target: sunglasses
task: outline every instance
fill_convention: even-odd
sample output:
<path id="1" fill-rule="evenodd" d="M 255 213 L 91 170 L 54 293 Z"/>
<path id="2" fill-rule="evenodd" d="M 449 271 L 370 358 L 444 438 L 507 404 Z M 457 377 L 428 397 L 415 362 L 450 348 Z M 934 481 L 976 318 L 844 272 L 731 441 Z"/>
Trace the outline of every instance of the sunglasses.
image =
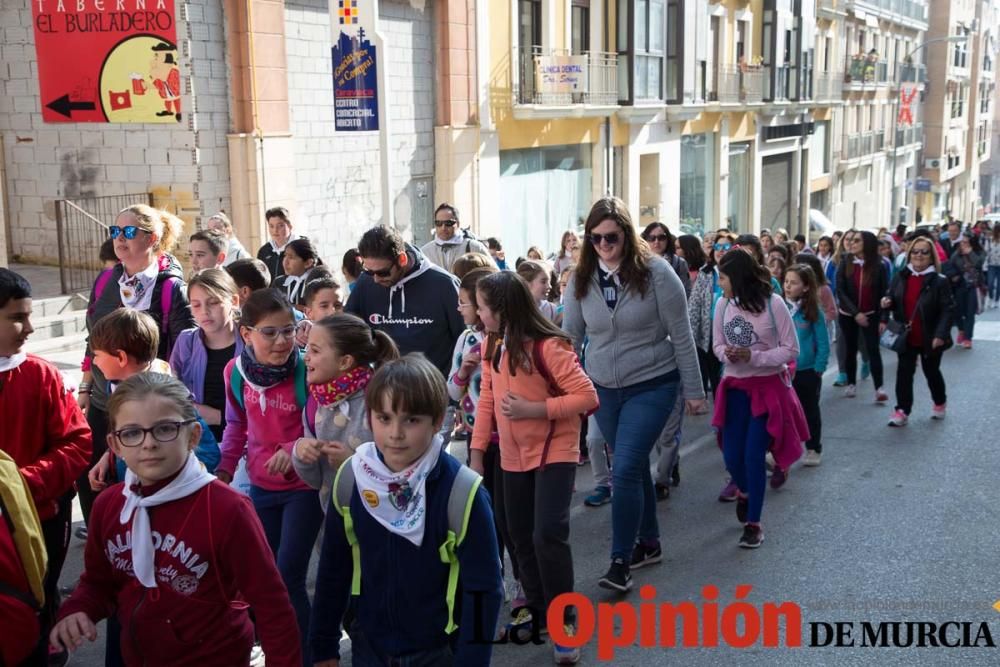
<path id="1" fill-rule="evenodd" d="M 391 275 L 393 267 L 391 266 L 384 269 L 374 270 L 366 268 L 362 268 L 364 272 L 369 275 L 380 278 L 387 278 Z"/>
<path id="2" fill-rule="evenodd" d="M 291 339 L 295 337 L 296 333 L 296 326 L 278 327 L 266 327 L 260 328 L 249 326 L 247 328 L 258 333 L 264 338 L 269 341 L 275 341 L 279 336 L 286 339 Z"/>
<path id="3" fill-rule="evenodd" d="M 108 228 L 109 235 L 111 239 L 117 239 L 118 237 L 123 235 L 126 240 L 131 240 L 135 238 L 138 232 L 143 231 L 141 232 L 150 233 L 145 230 L 143 230 L 136 226 L 130 225 L 122 227 L 115 225 Z"/>
<path id="4" fill-rule="evenodd" d="M 729 251 L 732 247 L 732 243 L 717 243 L 712 247 L 717 251 Z"/>
<path id="5" fill-rule="evenodd" d="M 647 237 L 647 241 L 651 243 L 656 242 L 665 242 L 669 239 L 666 235 L 662 234 L 652 234 Z"/>
<path id="6" fill-rule="evenodd" d="M 915 248 L 910 251 L 911 256 L 912 255 L 930 256 L 931 252 L 928 248 Z"/>
<path id="7" fill-rule="evenodd" d="M 434 223 L 435 227 L 443 227 L 441 226 L 453 227 L 457 225 L 459 221 L 452 219 L 447 220 L 435 220 Z"/>
<path id="8" fill-rule="evenodd" d="M 621 238 L 620 233 L 616 232 L 605 234 L 590 233 L 587 237 L 593 246 L 599 246 L 603 242 L 610 246 L 613 246 L 618 244 Z"/>

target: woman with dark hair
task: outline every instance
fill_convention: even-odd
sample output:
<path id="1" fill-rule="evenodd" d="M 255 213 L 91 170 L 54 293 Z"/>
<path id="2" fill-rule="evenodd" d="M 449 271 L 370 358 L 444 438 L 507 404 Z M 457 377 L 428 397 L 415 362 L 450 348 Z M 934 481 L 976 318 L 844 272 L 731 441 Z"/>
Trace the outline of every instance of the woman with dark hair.
<path id="1" fill-rule="evenodd" d="M 670 264 L 681 280 L 686 294 L 690 296 L 691 286 L 691 280 L 687 263 L 683 258 L 675 254 L 675 238 L 666 225 L 660 222 L 653 222 L 648 225 L 641 234 L 641 238 L 647 243 L 652 253 L 661 257 Z"/>
<path id="2" fill-rule="evenodd" d="M 889 280 L 888 271 L 878 251 L 878 240 L 872 232 L 860 231 L 851 236 L 851 255 L 843 258 L 837 270 L 836 285 L 840 330 L 845 340 L 847 385 L 845 396 L 853 399 L 856 395 L 858 344 L 863 344 L 868 353 L 868 360 L 875 388 L 875 402 L 880 403 L 888 402 L 888 395 L 883 388 L 883 367 L 879 343 L 878 323 L 881 316 L 881 300 L 888 290 Z"/>
<path id="3" fill-rule="evenodd" d="M 971 349 L 976 316 L 978 311 L 979 288 L 983 281 L 982 272 L 984 261 L 984 254 L 978 238 L 967 232 L 960 237 L 955 251 L 944 267 L 944 273 L 950 279 L 956 305 L 955 322 L 958 328 L 957 345 L 965 349 Z"/>
<path id="4" fill-rule="evenodd" d="M 798 357 L 799 347 L 794 322 L 783 299 L 772 291 L 768 271 L 747 253 L 727 253 L 719 265 L 719 280 L 724 293 L 713 318 L 713 351 L 724 365 L 724 375 L 717 394 L 712 424 L 721 434 L 721 444 L 727 468 L 737 487 L 736 515 L 744 529 L 738 545 L 744 548 L 758 548 L 763 540 L 761 518 L 766 480 L 765 455 L 770 450 L 776 460 L 775 476 L 781 474 L 781 482 L 791 465 L 802 456 L 802 442 L 809 439 L 809 432 L 801 406 L 792 388 L 788 367 Z M 772 477 L 772 487 L 779 486 Z"/>
<path id="5" fill-rule="evenodd" d="M 579 351 L 587 338 L 586 370 L 595 384 L 600 401 L 596 422 L 614 452 L 611 566 L 598 585 L 623 592 L 632 588 L 630 570 L 662 561 L 656 510 L 656 496 L 649 464 L 650 452 L 664 428 L 675 401 L 682 395 L 691 414 L 705 408 L 704 393 L 695 354 L 683 285 L 667 261 L 652 254 L 636 233 L 629 213 L 621 199 L 608 197 L 595 202 L 585 224 L 586 239 L 576 271 L 568 283 L 565 298 L 564 326 Z"/>
<path id="6" fill-rule="evenodd" d="M 946 416 L 946 386 L 940 367 L 943 354 L 952 344 L 950 333 L 954 314 L 954 303 L 949 282 L 940 272 L 940 262 L 931 238 L 917 237 L 911 241 L 906 255 L 907 263 L 895 276 L 887 294 L 882 300 L 882 322 L 888 322 L 890 316 L 898 323 L 906 326 L 906 347 L 898 355 L 895 391 L 896 405 L 888 426 L 901 427 L 906 425 L 913 406 L 913 382 L 918 358 L 934 403 L 930 417 L 938 421 Z"/>
<path id="7" fill-rule="evenodd" d="M 707 257 L 699 239 L 693 235 L 687 234 L 679 237 L 675 243 L 675 255 L 685 260 L 688 266 L 688 270 L 692 287 L 701 268 L 704 267 L 707 261 Z"/>
<path id="8" fill-rule="evenodd" d="M 711 341 L 712 321 L 715 305 L 722 294 L 721 288 L 718 283 L 717 263 L 735 246 L 735 236 L 727 232 L 722 232 L 717 235 L 711 251 L 706 257 L 706 262 L 701 268 L 693 286 L 688 304 L 688 312 L 692 331 L 699 359 L 699 365 L 705 390 L 714 396 L 721 374 L 721 366 L 711 351 Z"/>
<path id="9" fill-rule="evenodd" d="M 769 251 L 765 252 L 760 239 L 756 236 L 752 234 L 742 234 L 736 238 L 736 246 L 750 253 L 753 258 L 762 266 L 766 268 L 767 264 L 768 255 L 781 246 L 776 245 L 772 245 Z M 783 287 L 780 281 L 772 277 L 771 281 L 772 289 L 777 295 L 781 296 L 783 292 Z M 780 251 L 785 260 L 786 266 L 788 263 L 788 252 L 782 247 Z"/>
<path id="10" fill-rule="evenodd" d="M 282 260 L 283 274 L 273 283 L 273 288 L 281 291 L 292 305 L 301 310 L 305 308 L 304 287 L 309 281 L 314 268 L 324 265 L 311 241 L 305 238 L 298 238 L 287 243 L 282 254 Z"/>

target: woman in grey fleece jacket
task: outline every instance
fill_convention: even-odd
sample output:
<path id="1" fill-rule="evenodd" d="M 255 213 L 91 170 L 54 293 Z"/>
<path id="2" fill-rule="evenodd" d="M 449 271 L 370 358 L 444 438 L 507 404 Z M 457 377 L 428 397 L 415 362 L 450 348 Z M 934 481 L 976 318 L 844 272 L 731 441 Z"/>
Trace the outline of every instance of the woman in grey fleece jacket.
<path id="1" fill-rule="evenodd" d="M 602 198 L 594 204 L 585 225 L 586 240 L 579 265 L 566 287 L 563 329 L 572 337 L 578 351 L 586 339 L 585 369 L 597 389 L 601 404 L 595 418 L 614 453 L 611 566 L 599 585 L 623 592 L 632 588 L 630 569 L 653 564 L 662 559 L 656 515 L 656 498 L 649 465 L 649 455 L 677 399 L 685 399 L 689 413 L 704 409 L 705 398 L 689 321 L 684 286 L 670 265 L 663 258 L 653 256 L 637 235 L 625 204 L 618 198 Z"/>

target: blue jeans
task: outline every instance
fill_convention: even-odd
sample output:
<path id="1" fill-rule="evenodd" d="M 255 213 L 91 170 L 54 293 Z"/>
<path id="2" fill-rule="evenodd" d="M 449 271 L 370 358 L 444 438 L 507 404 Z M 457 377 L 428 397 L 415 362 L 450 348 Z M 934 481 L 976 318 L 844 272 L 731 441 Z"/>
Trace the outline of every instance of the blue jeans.
<path id="1" fill-rule="evenodd" d="M 760 523 L 766 484 L 766 471 L 765 458 L 772 438 L 766 429 L 767 413 L 757 417 L 752 417 L 750 395 L 741 389 L 729 389 L 726 394 L 726 409 L 723 430 L 723 452 L 726 468 L 741 492 L 748 494 L 748 512 L 747 519 L 749 523 Z"/>
<path id="2" fill-rule="evenodd" d="M 306 589 L 306 577 L 312 550 L 324 517 L 317 491 L 269 491 L 251 484 L 249 494 L 261 523 L 268 543 L 275 557 L 278 569 L 289 594 L 299 629 L 304 665 L 312 665 L 308 641 L 311 612 L 311 606 Z"/>
<path id="3" fill-rule="evenodd" d="M 1000 301 L 1000 266 L 989 266 L 987 270 L 988 297 L 994 301 Z"/>
<path id="4" fill-rule="evenodd" d="M 599 427 L 613 453 L 612 479 L 614 491 L 612 497 L 612 559 L 621 558 L 629 562 L 636 539 L 658 540 L 659 534 L 656 512 L 656 497 L 650 467 L 650 454 L 678 397 L 679 374 L 674 371 L 654 379 L 618 389 L 595 386 L 601 403 L 596 416 Z"/>

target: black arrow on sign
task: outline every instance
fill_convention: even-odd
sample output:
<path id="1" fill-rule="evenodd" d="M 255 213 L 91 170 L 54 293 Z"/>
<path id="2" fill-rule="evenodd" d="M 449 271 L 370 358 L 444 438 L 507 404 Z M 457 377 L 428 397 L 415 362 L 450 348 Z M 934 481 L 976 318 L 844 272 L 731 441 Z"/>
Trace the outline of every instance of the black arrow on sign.
<path id="1" fill-rule="evenodd" d="M 95 109 L 95 102 L 78 102 L 70 100 L 69 94 L 67 94 L 49 103 L 46 107 L 70 119 L 74 110 L 86 111 Z"/>

